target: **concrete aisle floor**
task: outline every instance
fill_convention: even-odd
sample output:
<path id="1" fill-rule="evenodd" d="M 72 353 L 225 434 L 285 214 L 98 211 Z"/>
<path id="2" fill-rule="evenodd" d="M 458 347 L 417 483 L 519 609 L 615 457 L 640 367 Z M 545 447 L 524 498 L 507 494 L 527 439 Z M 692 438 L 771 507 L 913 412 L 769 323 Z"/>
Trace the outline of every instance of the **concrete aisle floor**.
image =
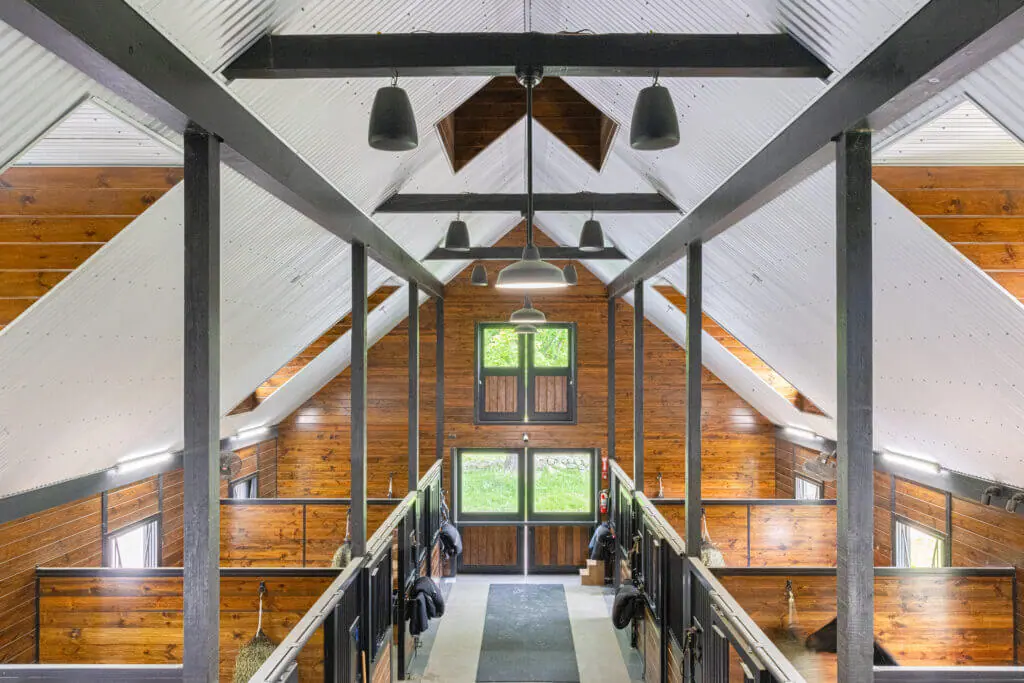
<path id="1" fill-rule="evenodd" d="M 483 631 L 489 587 L 491 583 L 507 583 L 564 584 L 581 683 L 629 683 L 631 679 L 610 618 L 609 606 L 602 588 L 581 586 L 579 576 L 498 576 L 462 575 L 455 581 L 448 599 L 445 616 L 438 621 L 436 634 L 423 675 L 419 680 L 435 683 L 475 683 Z"/>

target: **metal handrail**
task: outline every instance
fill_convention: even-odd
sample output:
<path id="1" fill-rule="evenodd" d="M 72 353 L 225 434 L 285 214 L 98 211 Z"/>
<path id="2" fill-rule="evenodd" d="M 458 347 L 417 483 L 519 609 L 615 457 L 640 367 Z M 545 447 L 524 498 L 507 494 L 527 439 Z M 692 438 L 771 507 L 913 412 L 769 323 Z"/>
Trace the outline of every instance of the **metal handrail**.
<path id="1" fill-rule="evenodd" d="M 616 460 L 610 460 L 609 465 L 610 472 L 618 479 L 624 483 L 631 492 L 635 490 L 635 485 L 632 479 L 619 464 Z"/>
<path id="2" fill-rule="evenodd" d="M 250 680 L 250 683 L 282 683 L 288 680 L 288 674 L 293 667 L 299 654 L 314 634 L 334 611 L 345 595 L 351 588 L 365 564 L 366 557 L 355 557 L 302 617 Z"/>
<path id="3" fill-rule="evenodd" d="M 391 545 L 391 535 L 405 517 L 409 509 L 415 505 L 417 500 L 417 491 L 410 491 L 398 504 L 367 542 L 367 556 L 374 557 Z"/>

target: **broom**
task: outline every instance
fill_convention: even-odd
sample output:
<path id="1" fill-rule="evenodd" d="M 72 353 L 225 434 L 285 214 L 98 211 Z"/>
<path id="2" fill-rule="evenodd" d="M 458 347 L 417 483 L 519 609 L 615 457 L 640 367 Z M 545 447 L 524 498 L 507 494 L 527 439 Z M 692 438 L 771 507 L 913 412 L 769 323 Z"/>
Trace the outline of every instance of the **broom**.
<path id="1" fill-rule="evenodd" d="M 724 555 L 712 541 L 707 528 L 706 517 L 706 512 L 702 509 L 701 517 L 702 531 L 700 554 L 701 561 L 707 568 L 724 567 L 726 564 Z"/>
<path id="2" fill-rule="evenodd" d="M 266 635 L 262 628 L 263 597 L 266 592 L 265 583 L 261 581 L 259 588 L 259 614 L 256 634 L 250 641 L 241 647 L 236 658 L 233 681 L 237 683 L 245 683 L 249 681 L 274 651 L 276 647 L 275 643 Z"/>
<path id="3" fill-rule="evenodd" d="M 352 556 L 352 550 L 350 536 L 350 509 L 346 515 L 346 528 L 345 537 L 343 543 L 335 552 L 331 561 L 331 567 L 344 569 L 350 563 Z"/>

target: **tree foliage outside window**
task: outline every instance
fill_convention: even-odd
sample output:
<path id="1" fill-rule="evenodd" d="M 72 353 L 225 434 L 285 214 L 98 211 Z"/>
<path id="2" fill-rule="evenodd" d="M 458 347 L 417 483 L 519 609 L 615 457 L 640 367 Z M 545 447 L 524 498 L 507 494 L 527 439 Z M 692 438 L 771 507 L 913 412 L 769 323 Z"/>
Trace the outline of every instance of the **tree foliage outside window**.
<path id="1" fill-rule="evenodd" d="M 539 513 L 589 513 L 592 509 L 594 493 L 591 455 L 587 452 L 571 453 L 541 453 L 532 454 L 533 480 L 533 511 Z"/>
<path id="2" fill-rule="evenodd" d="M 562 327 L 540 328 L 534 335 L 534 366 L 548 368 L 564 368 L 570 366 L 569 329 Z"/>
<path id="3" fill-rule="evenodd" d="M 519 508 L 519 474 L 517 453 L 493 451 L 494 452 L 465 452 L 460 455 L 461 461 L 460 467 L 461 511 L 467 513 L 516 513 Z"/>
<path id="4" fill-rule="evenodd" d="M 483 363 L 485 367 L 498 368 L 509 368 L 520 367 L 519 335 L 510 327 L 488 327 L 483 329 Z"/>

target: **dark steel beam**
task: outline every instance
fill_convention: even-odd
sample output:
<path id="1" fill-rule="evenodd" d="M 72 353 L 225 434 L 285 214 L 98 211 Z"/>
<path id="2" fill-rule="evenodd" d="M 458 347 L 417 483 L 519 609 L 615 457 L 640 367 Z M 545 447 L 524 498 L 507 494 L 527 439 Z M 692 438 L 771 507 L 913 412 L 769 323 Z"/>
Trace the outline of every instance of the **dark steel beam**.
<path id="1" fill-rule="evenodd" d="M 689 556 L 700 558 L 702 530 L 701 518 L 702 506 L 701 484 L 702 478 L 702 431 L 701 427 L 702 403 L 702 242 L 696 240 L 688 245 L 686 294 L 687 302 L 686 325 L 686 385 L 685 452 L 686 456 L 685 479 L 686 507 L 685 511 L 686 549 Z"/>
<path id="2" fill-rule="evenodd" d="M 367 278 L 368 260 L 366 247 L 356 241 L 351 247 L 352 268 L 351 345 L 351 426 L 351 527 L 352 556 L 361 556 L 365 554 L 367 539 L 367 408 L 367 305 L 368 287 Z"/>
<path id="3" fill-rule="evenodd" d="M 607 316 L 608 321 L 607 328 L 607 451 L 608 460 L 616 460 L 616 376 L 615 366 L 616 352 L 616 311 L 617 299 L 609 297 L 608 301 Z"/>
<path id="4" fill-rule="evenodd" d="M 417 489 L 419 478 L 419 446 L 420 372 L 419 349 L 420 340 L 419 305 L 419 289 L 415 282 L 408 282 L 408 393 L 408 491 L 413 491 Z"/>
<path id="5" fill-rule="evenodd" d="M 517 65 L 543 67 L 545 76 L 635 77 L 702 77 L 825 78 L 831 73 L 827 66 L 788 34 L 607 34 L 595 35 L 523 33 L 466 33 L 448 34 L 423 32 L 408 34 L 313 35 L 267 35 L 256 42 L 223 71 L 226 78 L 389 78 L 395 73 L 407 77 L 514 76 Z"/>
<path id="6" fill-rule="evenodd" d="M 397 194 L 384 201 L 373 213 L 398 214 L 466 213 L 495 212 L 526 214 L 527 195 L 521 194 Z M 584 192 L 571 194 L 534 194 L 534 209 L 539 212 L 608 213 L 681 213 L 677 206 L 659 193 L 632 193 L 600 194 Z"/>
<path id="7" fill-rule="evenodd" d="M 220 385 L 220 259 L 221 229 L 220 143 L 212 134 L 189 126 L 184 135 L 184 476 L 184 595 L 183 680 L 187 683 L 204 683 L 217 680 L 219 661 L 219 627 L 220 477 L 219 473 Z"/>
<path id="8" fill-rule="evenodd" d="M 634 489 L 644 493 L 644 332 L 644 282 L 639 281 L 634 291 L 633 337 L 634 341 L 633 353 L 634 359 L 633 375 L 634 394 L 633 399 L 634 405 L 633 448 L 633 473 Z"/>
<path id="9" fill-rule="evenodd" d="M 837 552 L 838 660 L 839 682 L 871 682 L 873 674 L 874 602 L 873 540 L 874 470 L 873 444 L 872 221 L 871 132 L 864 130 L 844 132 L 836 141 L 837 275 L 837 372 L 838 394 Z"/>
<path id="10" fill-rule="evenodd" d="M 67 2 L 63 0 L 11 0 L 0 4 L 0 18 L 90 77 L 181 134 L 190 120 L 221 139 L 224 145 L 223 162 L 287 204 L 347 242 L 360 241 L 373 252 L 374 259 L 399 276 L 418 281 L 422 289 L 436 296 L 443 295 L 442 283 L 393 240 L 366 215 L 235 97 L 220 81 L 205 70 L 123 0 L 91 0 L 87 2 Z"/>
<path id="11" fill-rule="evenodd" d="M 465 252 L 454 251 L 438 247 L 425 257 L 424 261 L 437 260 L 470 260 L 513 261 L 518 260 L 522 257 L 523 247 L 475 247 Z M 600 251 L 587 252 L 581 250 L 576 247 L 539 247 L 541 258 L 545 260 L 627 260 L 628 257 L 615 247 L 607 247 Z"/>
<path id="12" fill-rule="evenodd" d="M 617 297 L 629 291 L 638 280 L 652 278 L 684 256 L 687 244 L 696 239 L 708 241 L 833 161 L 835 157 L 830 141 L 842 132 L 866 122 L 867 127 L 880 131 L 1019 41 L 1024 32 L 1024 0 L 931 0 L 871 53 L 828 88 L 825 92 L 634 262 L 609 284 L 609 291 Z"/>
<path id="13" fill-rule="evenodd" d="M 0 681 L 75 681 L 81 683 L 137 683 L 149 681 L 175 681 L 179 683 L 183 680 L 183 666 L 179 664 L 173 665 L 83 664 L 12 664 L 0 663 Z"/>
<path id="14" fill-rule="evenodd" d="M 445 354 L 444 347 L 445 327 L 444 304 L 443 299 L 435 299 L 436 313 L 436 330 L 435 362 L 436 376 L 435 385 L 435 460 L 442 460 L 444 455 L 445 395 Z"/>

